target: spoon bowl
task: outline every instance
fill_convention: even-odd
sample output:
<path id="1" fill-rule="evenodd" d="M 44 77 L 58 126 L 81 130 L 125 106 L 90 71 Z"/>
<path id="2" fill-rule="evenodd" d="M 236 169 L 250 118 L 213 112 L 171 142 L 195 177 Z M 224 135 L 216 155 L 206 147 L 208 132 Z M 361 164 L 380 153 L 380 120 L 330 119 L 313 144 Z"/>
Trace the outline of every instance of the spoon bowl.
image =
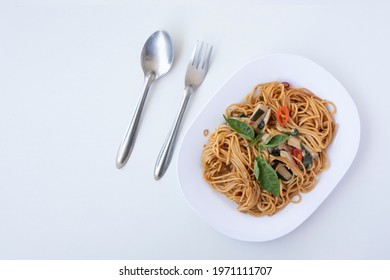
<path id="1" fill-rule="evenodd" d="M 116 165 L 118 169 L 123 167 L 128 160 L 133 149 L 137 133 L 139 123 L 146 98 L 150 87 L 153 81 L 165 75 L 170 69 L 173 63 L 174 57 L 174 46 L 168 33 L 164 31 L 156 31 L 148 38 L 144 45 L 141 55 L 141 64 L 145 76 L 143 92 L 139 99 L 134 113 L 130 122 L 123 140 L 119 148 L 116 161 Z"/>
<path id="2" fill-rule="evenodd" d="M 155 79 L 159 78 L 166 74 L 170 69 L 173 63 L 174 57 L 174 49 L 173 44 L 168 33 L 164 31 L 157 31 L 148 38 L 145 44 L 141 54 L 141 63 L 145 76 L 152 71 L 155 75 Z"/>

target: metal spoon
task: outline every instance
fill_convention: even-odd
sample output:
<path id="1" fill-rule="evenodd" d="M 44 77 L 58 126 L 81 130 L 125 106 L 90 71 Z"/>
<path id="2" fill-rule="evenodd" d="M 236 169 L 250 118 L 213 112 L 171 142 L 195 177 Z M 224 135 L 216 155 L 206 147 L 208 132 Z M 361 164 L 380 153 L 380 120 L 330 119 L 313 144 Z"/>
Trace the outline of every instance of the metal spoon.
<path id="1" fill-rule="evenodd" d="M 118 152 L 116 161 L 116 165 L 118 169 L 123 167 L 126 163 L 131 153 L 134 146 L 138 126 L 145 101 L 150 87 L 153 81 L 165 75 L 170 69 L 173 63 L 174 55 L 174 46 L 168 33 L 164 31 L 157 31 L 149 37 L 144 46 L 141 55 L 141 61 L 142 67 L 145 77 L 144 82 L 143 93 L 139 99 L 136 108 Z"/>

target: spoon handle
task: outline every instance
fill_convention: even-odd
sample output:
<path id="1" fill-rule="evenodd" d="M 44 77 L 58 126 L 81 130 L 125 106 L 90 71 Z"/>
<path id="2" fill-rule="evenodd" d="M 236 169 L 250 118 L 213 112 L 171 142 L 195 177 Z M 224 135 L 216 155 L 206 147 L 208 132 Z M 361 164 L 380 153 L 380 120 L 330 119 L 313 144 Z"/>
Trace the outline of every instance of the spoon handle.
<path id="1" fill-rule="evenodd" d="M 165 173 L 171 161 L 174 150 L 175 145 L 183 116 L 188 103 L 190 97 L 193 91 L 192 85 L 185 88 L 183 101 L 182 101 L 180 109 L 173 126 L 160 152 L 156 162 L 154 173 L 155 180 L 159 180 Z"/>
<path id="2" fill-rule="evenodd" d="M 152 83 L 156 77 L 155 73 L 150 72 L 145 75 L 144 87 L 143 93 L 140 97 L 137 104 L 135 111 L 129 124 L 126 133 L 122 142 L 119 148 L 117 156 L 116 165 L 118 169 L 122 168 L 126 163 L 133 149 L 137 133 L 138 126 L 146 98 L 150 87 Z"/>

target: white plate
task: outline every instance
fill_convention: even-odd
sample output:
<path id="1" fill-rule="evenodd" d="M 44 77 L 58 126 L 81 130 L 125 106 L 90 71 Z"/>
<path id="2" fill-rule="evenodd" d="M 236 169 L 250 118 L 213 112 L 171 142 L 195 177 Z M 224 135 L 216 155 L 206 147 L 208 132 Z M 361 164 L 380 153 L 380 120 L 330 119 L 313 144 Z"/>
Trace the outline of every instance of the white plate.
<path id="1" fill-rule="evenodd" d="M 280 237 L 292 231 L 308 218 L 333 190 L 349 168 L 358 150 L 360 135 L 360 122 L 357 109 L 352 99 L 344 87 L 328 72 L 311 60 L 296 55 L 286 54 L 275 54 L 259 58 L 243 66 L 211 99 L 195 120 L 185 135 L 180 148 L 178 163 L 178 174 L 182 192 L 193 209 L 208 223 L 219 232 L 236 239 L 250 241 L 266 241 Z M 256 84 L 271 81 L 287 81 L 294 87 L 306 87 L 320 97 L 334 102 L 338 108 L 335 120 L 338 125 L 335 139 L 328 149 L 330 168 L 322 173 L 319 177 L 319 181 L 314 190 L 307 194 L 302 195 L 302 201 L 297 204 L 288 204 L 283 210 L 271 217 L 255 217 L 239 212 L 235 203 L 211 188 L 204 180 L 202 176 L 201 157 L 203 146 L 207 142 L 207 138 L 202 134 L 206 128 L 212 133 L 216 127 L 223 123 L 222 115 L 226 107 L 233 103 L 242 101 L 245 95 L 249 93 Z"/>

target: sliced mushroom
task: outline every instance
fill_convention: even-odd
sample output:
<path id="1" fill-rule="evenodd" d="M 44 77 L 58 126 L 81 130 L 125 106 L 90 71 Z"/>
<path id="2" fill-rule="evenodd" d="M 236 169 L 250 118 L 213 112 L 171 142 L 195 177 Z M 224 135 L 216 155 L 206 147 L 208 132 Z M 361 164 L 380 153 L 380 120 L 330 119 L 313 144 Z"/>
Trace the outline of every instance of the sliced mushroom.
<path id="1" fill-rule="evenodd" d="M 279 149 L 285 151 L 290 152 L 290 148 L 284 143 L 281 143 L 278 147 Z"/>
<path id="2" fill-rule="evenodd" d="M 271 115 L 271 110 L 268 109 L 265 115 L 263 120 L 265 124 L 265 126 L 268 122 Z"/>
<path id="3" fill-rule="evenodd" d="M 275 169 L 275 170 L 280 177 L 284 180 L 287 181 L 291 179 L 292 178 L 292 174 L 290 172 L 286 167 L 284 164 L 278 164 Z"/>
<path id="4" fill-rule="evenodd" d="M 301 149 L 301 140 L 300 142 L 299 138 L 295 137 L 290 137 L 287 142 L 287 144 L 298 149 Z"/>
<path id="5" fill-rule="evenodd" d="M 261 141 L 262 143 L 266 142 L 270 137 L 271 139 L 271 135 L 267 133 L 266 133 L 262 136 Z"/>
<path id="6" fill-rule="evenodd" d="M 268 108 L 268 106 L 262 104 L 258 104 L 253 111 L 253 113 L 250 118 L 251 120 L 251 121 L 255 122 L 258 121 L 259 118 L 264 117 L 263 115 L 267 112 Z"/>
<path id="7" fill-rule="evenodd" d="M 251 125 L 255 130 L 259 130 L 259 126 L 267 115 L 268 111 L 270 111 L 268 106 L 261 104 L 260 104 L 255 107 L 255 108 L 252 115 L 251 114 L 249 125 Z M 264 125 L 263 126 L 264 128 Z"/>
<path id="8" fill-rule="evenodd" d="M 302 144 L 302 145 L 304 148 L 305 149 L 309 152 L 313 159 L 319 158 L 317 157 L 319 156 L 317 152 L 314 151 L 306 145 Z"/>
<path id="9" fill-rule="evenodd" d="M 263 130 L 269 119 L 271 114 L 271 110 L 268 110 L 265 115 L 263 119 L 255 129 L 256 131 L 260 131 Z"/>
<path id="10" fill-rule="evenodd" d="M 287 159 L 291 164 L 299 168 L 298 166 L 292 157 L 291 153 L 284 150 L 281 150 L 280 152 L 280 156 Z"/>

